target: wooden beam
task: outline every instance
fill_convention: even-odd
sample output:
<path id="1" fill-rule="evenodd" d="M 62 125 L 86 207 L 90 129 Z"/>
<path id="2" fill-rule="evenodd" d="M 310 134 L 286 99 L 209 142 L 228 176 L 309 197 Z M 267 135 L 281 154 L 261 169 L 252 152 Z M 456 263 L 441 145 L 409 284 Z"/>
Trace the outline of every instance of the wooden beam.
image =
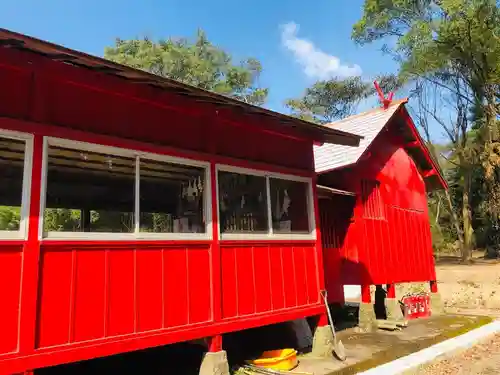
<path id="1" fill-rule="evenodd" d="M 420 143 L 419 142 L 415 140 L 416 141 L 413 141 L 406 143 L 405 147 L 419 147 L 420 145 Z"/>
<path id="2" fill-rule="evenodd" d="M 430 169 L 432 170 L 423 171 L 422 174 L 424 178 L 425 178 L 431 177 L 437 175 L 436 171 L 434 170 L 436 169 Z"/>

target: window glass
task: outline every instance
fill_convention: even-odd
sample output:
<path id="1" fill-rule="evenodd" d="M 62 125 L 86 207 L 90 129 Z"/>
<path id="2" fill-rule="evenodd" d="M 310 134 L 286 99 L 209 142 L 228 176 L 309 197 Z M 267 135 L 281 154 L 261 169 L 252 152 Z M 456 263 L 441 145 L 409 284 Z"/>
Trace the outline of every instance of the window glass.
<path id="1" fill-rule="evenodd" d="M 204 215 L 205 191 L 205 170 L 201 168 L 150 160 L 140 159 L 140 231 L 156 233 L 206 233 L 206 227 Z"/>
<path id="2" fill-rule="evenodd" d="M 268 233 L 269 228 L 267 199 L 266 178 L 262 176 L 256 176 L 252 175 L 219 171 L 218 176 L 219 210 L 220 229 L 221 233 Z"/>
<path id="3" fill-rule="evenodd" d="M 0 178 L 2 183 L 0 185 L 0 230 L 5 231 L 16 231 L 20 230 L 23 183 L 25 152 L 26 145 L 25 141 L 11 139 L 0 137 Z"/>
<path id="4" fill-rule="evenodd" d="M 273 232 L 278 233 L 310 233 L 309 222 L 308 202 L 309 190 L 309 183 L 274 178 L 270 178 L 271 210 L 272 214 Z"/>
<path id="5" fill-rule="evenodd" d="M 118 156 L 80 150 L 75 150 L 61 147 L 49 146 L 48 153 L 46 200 L 46 208 L 44 214 L 44 232 L 56 231 L 63 232 L 96 232 L 129 233 L 134 232 L 135 182 L 135 158 Z"/>

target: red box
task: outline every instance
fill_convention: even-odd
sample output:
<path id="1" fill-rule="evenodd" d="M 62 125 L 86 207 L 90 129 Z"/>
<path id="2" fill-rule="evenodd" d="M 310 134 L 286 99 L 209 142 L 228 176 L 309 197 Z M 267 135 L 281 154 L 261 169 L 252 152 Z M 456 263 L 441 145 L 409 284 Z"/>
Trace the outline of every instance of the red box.
<path id="1" fill-rule="evenodd" d="M 421 294 L 411 294 L 403 297 L 402 302 L 404 306 L 404 313 L 405 319 L 410 320 L 418 318 L 426 317 L 430 317 L 430 297 L 426 292 Z"/>

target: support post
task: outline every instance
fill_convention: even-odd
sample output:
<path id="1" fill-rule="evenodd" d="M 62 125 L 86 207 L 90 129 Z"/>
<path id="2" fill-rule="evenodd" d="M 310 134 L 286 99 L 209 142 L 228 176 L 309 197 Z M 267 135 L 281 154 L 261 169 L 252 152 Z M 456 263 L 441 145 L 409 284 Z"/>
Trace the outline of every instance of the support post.
<path id="1" fill-rule="evenodd" d="M 223 350 L 222 343 L 222 337 L 221 335 L 217 335 L 208 339 L 208 352 L 212 352 L 213 353 L 218 352 Z"/>
<path id="2" fill-rule="evenodd" d="M 387 292 L 385 302 L 387 320 L 397 321 L 398 322 L 404 320 L 404 318 L 399 302 L 396 297 L 395 284 L 387 284 L 386 289 L 387 287 Z"/>
<path id="3" fill-rule="evenodd" d="M 208 352 L 204 356 L 200 368 L 199 375 L 230 375 L 229 366 L 226 353 L 223 349 L 222 344 L 222 335 L 218 335 L 208 338 Z"/>
<path id="4" fill-rule="evenodd" d="M 430 302 L 431 314 L 434 315 L 440 315 L 444 313 L 444 308 L 441 296 L 439 292 L 438 293 L 437 281 L 435 280 L 431 280 L 430 283 Z"/>
<path id="5" fill-rule="evenodd" d="M 359 312 L 358 325 L 359 329 L 363 332 L 370 332 L 376 329 L 377 327 L 376 317 L 373 304 L 371 299 L 370 288 L 370 284 L 361 284 L 361 300 L 359 308 Z"/>
<path id="6" fill-rule="evenodd" d="M 312 355 L 316 357 L 323 358 L 333 358 L 334 343 L 334 339 L 333 335 L 328 319 L 327 314 L 323 313 L 317 317 L 317 325 L 314 334 L 313 338 Z"/>

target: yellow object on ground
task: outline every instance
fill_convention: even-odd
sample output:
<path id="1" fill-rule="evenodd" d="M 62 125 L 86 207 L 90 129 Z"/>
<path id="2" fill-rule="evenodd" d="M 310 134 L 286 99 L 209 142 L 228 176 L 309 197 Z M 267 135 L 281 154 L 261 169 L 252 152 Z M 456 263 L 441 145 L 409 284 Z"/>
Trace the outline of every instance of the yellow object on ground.
<path id="1" fill-rule="evenodd" d="M 298 365 L 297 352 L 295 349 L 281 349 L 277 350 L 273 350 L 264 352 L 259 358 L 247 362 L 255 366 L 267 368 L 275 370 L 288 371 L 294 369 Z"/>

